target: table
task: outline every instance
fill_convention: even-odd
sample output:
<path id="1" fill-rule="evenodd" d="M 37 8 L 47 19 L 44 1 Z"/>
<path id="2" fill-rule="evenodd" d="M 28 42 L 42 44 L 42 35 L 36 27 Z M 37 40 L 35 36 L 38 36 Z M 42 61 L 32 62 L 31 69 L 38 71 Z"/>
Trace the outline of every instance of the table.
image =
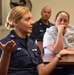
<path id="1" fill-rule="evenodd" d="M 58 65 L 66 65 L 64 64 L 69 65 L 74 65 L 74 55 L 67 55 L 63 57 L 62 60 L 61 59 L 58 63 Z M 47 64 L 53 60 L 55 56 L 54 54 L 44 54 L 42 58 L 43 58 L 44 65 L 45 64 Z"/>
<path id="2" fill-rule="evenodd" d="M 43 56 L 44 53 L 43 48 L 43 41 L 37 41 L 37 45 L 39 46 L 41 52 L 41 56 Z"/>
<path id="3" fill-rule="evenodd" d="M 63 57 L 61 61 L 60 59 L 56 67 L 50 75 L 74 75 L 74 55 L 67 55 Z M 50 62 L 54 59 L 56 55 L 52 54 L 44 54 L 42 58 L 43 58 L 43 60 L 44 64 L 48 64 Z"/>

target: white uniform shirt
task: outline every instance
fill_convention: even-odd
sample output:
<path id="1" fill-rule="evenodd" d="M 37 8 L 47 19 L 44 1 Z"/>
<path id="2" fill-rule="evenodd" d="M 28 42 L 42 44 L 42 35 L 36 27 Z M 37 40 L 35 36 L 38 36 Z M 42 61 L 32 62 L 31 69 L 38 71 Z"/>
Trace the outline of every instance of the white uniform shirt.
<path id="1" fill-rule="evenodd" d="M 48 53 L 52 54 L 52 52 L 46 48 L 46 46 L 52 44 L 56 41 L 58 32 L 57 31 L 56 27 L 54 26 L 51 27 L 46 29 L 46 31 L 44 35 L 43 42 L 44 53 Z M 69 25 L 66 29 L 66 31 L 63 38 L 64 42 L 64 48 L 67 48 L 74 47 L 74 26 Z"/>

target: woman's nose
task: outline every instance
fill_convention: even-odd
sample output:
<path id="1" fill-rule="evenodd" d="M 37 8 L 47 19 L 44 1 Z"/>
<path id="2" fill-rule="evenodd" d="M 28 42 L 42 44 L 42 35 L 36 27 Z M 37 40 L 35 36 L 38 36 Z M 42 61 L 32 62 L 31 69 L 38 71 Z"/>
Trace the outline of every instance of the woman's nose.
<path id="1" fill-rule="evenodd" d="M 34 23 L 33 19 L 31 22 L 32 26 Z"/>
<path id="2" fill-rule="evenodd" d="M 63 19 L 61 22 L 61 24 L 64 24 L 65 23 Z"/>

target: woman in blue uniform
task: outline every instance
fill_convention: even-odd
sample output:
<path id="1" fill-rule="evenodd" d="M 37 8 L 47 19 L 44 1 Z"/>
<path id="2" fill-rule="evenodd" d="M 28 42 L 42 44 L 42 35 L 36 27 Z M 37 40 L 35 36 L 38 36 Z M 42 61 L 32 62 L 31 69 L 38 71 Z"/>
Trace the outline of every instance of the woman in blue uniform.
<path id="1" fill-rule="evenodd" d="M 0 48 L 1 46 L 0 53 L 1 58 L 0 65 L 0 75 L 46 75 L 50 74 L 55 67 L 61 57 L 66 54 L 74 54 L 74 51 L 72 50 L 61 50 L 52 61 L 51 63 L 47 64 L 47 66 L 44 66 L 43 61 L 41 57 L 39 48 L 35 43 L 35 42 L 30 39 L 27 34 L 32 32 L 33 23 L 32 18 L 32 16 L 29 9 L 27 7 L 17 6 L 18 7 L 14 7 L 10 12 L 8 15 L 6 25 L 9 29 L 11 29 L 10 33 L 6 36 L 8 37 L 6 37 L 1 40 L 0 41 Z"/>

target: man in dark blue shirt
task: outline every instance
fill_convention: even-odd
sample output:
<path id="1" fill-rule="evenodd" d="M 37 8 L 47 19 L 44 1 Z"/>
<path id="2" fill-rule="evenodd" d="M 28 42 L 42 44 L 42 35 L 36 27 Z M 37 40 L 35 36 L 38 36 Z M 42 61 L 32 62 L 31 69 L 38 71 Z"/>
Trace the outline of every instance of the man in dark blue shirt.
<path id="1" fill-rule="evenodd" d="M 37 43 L 41 51 L 41 55 L 43 55 L 43 51 L 42 53 L 43 48 L 42 50 L 43 44 L 43 37 L 46 30 L 46 28 L 48 28 L 54 25 L 50 22 L 49 23 L 49 18 L 50 20 L 52 10 L 51 9 L 49 6 L 46 6 L 42 8 L 41 14 L 41 18 L 37 21 L 35 22 L 33 26 L 32 33 L 30 34 L 30 38 L 35 41 L 37 40 Z"/>
<path id="2" fill-rule="evenodd" d="M 39 41 L 43 41 L 43 37 L 46 30 L 46 28 L 48 28 L 54 25 L 50 22 L 49 21 L 49 20 L 51 16 L 51 12 L 52 12 L 50 7 L 49 6 L 45 6 L 45 8 L 44 6 L 41 12 L 41 18 L 37 21 L 34 23 L 31 35 L 30 36 L 31 39 L 35 41 L 35 40 Z"/>

